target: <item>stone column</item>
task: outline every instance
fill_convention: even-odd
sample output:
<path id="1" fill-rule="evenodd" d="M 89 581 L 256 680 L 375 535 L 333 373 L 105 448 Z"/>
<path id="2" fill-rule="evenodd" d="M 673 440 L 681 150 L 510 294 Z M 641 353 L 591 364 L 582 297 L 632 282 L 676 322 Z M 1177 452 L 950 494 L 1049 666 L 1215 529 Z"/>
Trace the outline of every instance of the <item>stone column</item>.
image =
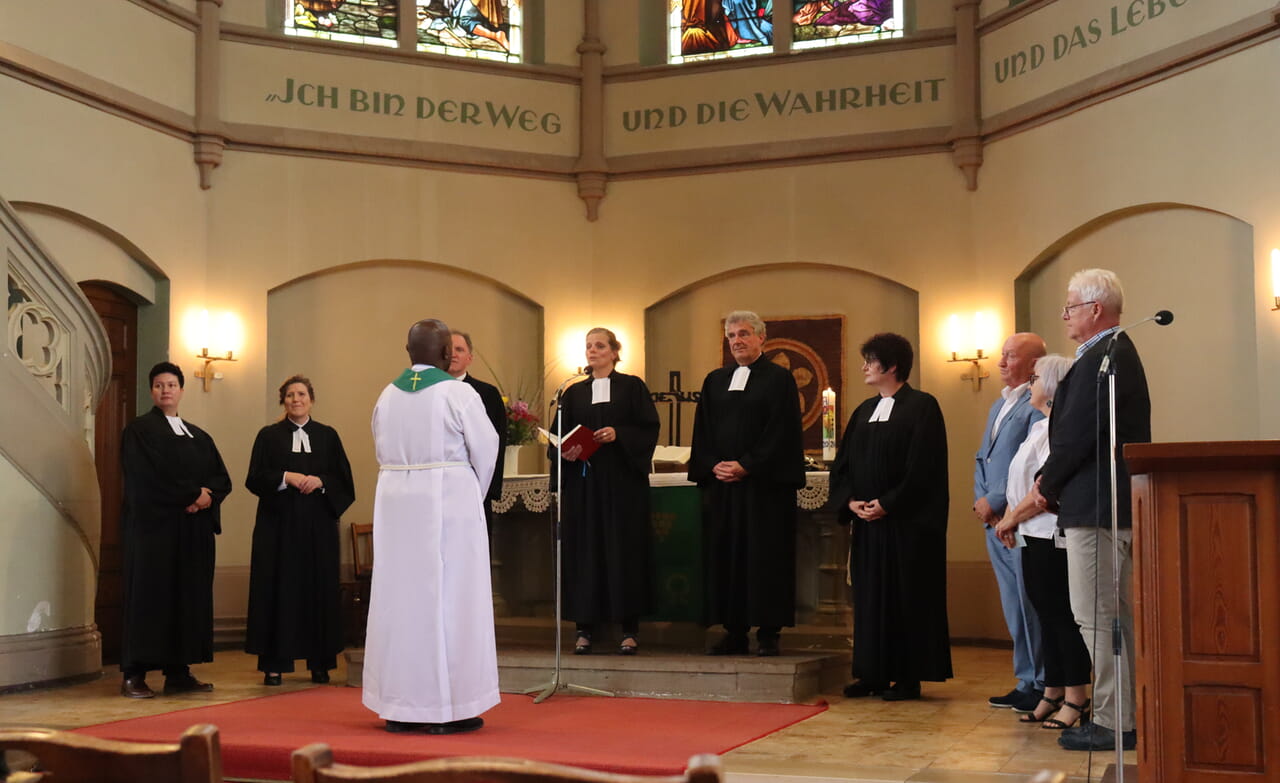
<path id="1" fill-rule="evenodd" d="M 951 142 L 955 165 L 964 173 L 968 190 L 976 190 L 978 170 L 983 163 L 983 153 L 980 123 L 979 45 L 977 28 L 980 0 L 954 0 L 956 40 L 955 51 L 955 94 L 953 127 L 947 139 Z"/>
<path id="2" fill-rule="evenodd" d="M 605 197 L 607 178 L 607 164 L 604 153 L 603 104 L 603 55 L 606 49 L 599 36 L 599 0 L 584 0 L 584 27 L 583 38 L 577 49 L 580 55 L 581 71 L 580 98 L 580 130 L 579 157 L 574 166 L 580 198 L 586 203 L 588 221 L 597 221 L 600 201 Z"/>
<path id="3" fill-rule="evenodd" d="M 196 101 L 194 149 L 194 158 L 199 171 L 200 187 L 207 190 L 211 187 L 212 170 L 220 165 L 225 147 L 225 139 L 218 113 L 218 103 L 220 95 L 220 12 L 223 0 L 198 0 L 197 11 L 199 22 L 196 41 L 196 76 L 195 93 Z"/>

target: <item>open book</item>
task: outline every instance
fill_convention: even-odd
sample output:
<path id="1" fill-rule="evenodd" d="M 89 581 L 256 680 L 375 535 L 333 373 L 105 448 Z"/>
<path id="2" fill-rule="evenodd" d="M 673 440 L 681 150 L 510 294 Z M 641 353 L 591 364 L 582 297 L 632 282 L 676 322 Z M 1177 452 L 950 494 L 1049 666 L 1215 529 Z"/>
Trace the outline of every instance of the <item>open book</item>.
<path id="1" fill-rule="evenodd" d="M 580 446 L 583 452 L 578 456 L 579 461 L 589 459 L 601 444 L 594 440 L 594 431 L 582 425 L 578 425 L 563 435 L 563 443 L 552 433 L 542 428 L 538 428 L 540 432 L 552 446 L 561 446 L 561 452 L 566 451 L 575 446 Z"/>

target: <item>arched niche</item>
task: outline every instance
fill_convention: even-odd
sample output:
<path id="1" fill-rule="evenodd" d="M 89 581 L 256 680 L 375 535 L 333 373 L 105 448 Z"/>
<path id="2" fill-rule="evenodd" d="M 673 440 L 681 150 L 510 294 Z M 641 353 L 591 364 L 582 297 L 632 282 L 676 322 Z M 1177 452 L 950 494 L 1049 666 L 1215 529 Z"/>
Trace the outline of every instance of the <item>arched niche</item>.
<path id="1" fill-rule="evenodd" d="M 871 394 L 861 385 L 859 345 L 875 332 L 893 331 L 908 337 L 914 346 L 919 346 L 919 294 L 913 289 L 883 277 L 837 265 L 817 263 L 790 263 L 746 267 L 730 273 L 709 276 L 671 293 L 645 309 L 645 377 L 653 391 L 667 390 L 670 371 L 680 371 L 684 390 L 697 391 L 707 373 L 722 365 L 723 334 L 721 321 L 725 314 L 736 309 L 754 310 L 764 319 L 835 315 L 844 317 L 842 368 L 837 369 L 844 379 L 844 393 L 839 402 L 840 429 L 855 404 Z M 692 431 L 692 409 L 687 409 L 682 417 L 680 444 L 688 445 Z M 665 413 L 661 443 L 667 443 L 667 425 Z M 919 383 L 914 369 L 911 382 Z"/>
<path id="2" fill-rule="evenodd" d="M 1066 338 L 1061 314 L 1070 275 L 1084 268 L 1107 268 L 1117 273 L 1125 289 L 1124 326 L 1165 308 L 1175 313 L 1175 321 L 1167 326 L 1144 324 L 1131 333 L 1143 361 L 1152 400 L 1153 439 L 1160 441 L 1188 441 L 1256 438 L 1260 421 L 1255 344 L 1254 255 L 1252 226 L 1234 217 L 1198 206 L 1162 203 L 1140 205 L 1102 215 L 1067 233 L 1043 251 L 1016 280 L 1018 326 L 1045 336 L 1051 351 L 1073 357 L 1076 344 Z"/>
<path id="3" fill-rule="evenodd" d="M 315 418 L 338 429 L 354 470 L 357 500 L 345 518 L 347 522 L 370 522 L 377 475 L 370 425 L 372 409 L 383 388 L 409 364 L 404 346 L 409 325 L 423 318 L 440 318 L 452 328 L 471 333 L 477 357 L 470 370 L 479 378 L 496 384 L 510 396 L 541 391 L 544 311 L 539 304 L 492 279 L 458 268 L 420 261 L 376 260 L 333 267 L 285 283 L 268 291 L 267 344 L 267 374 L 261 409 L 264 423 L 281 417 L 277 391 L 282 380 L 298 372 L 312 379 L 316 391 Z"/>

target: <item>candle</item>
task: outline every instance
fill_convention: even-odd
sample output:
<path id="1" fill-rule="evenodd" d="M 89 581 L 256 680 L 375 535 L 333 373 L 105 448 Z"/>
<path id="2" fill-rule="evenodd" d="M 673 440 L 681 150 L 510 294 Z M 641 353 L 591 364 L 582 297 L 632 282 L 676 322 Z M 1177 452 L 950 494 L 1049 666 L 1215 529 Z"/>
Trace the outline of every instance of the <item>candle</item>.
<path id="1" fill-rule="evenodd" d="M 828 388 L 822 391 L 822 457 L 825 462 L 832 462 L 836 456 L 836 394 L 832 389 Z"/>

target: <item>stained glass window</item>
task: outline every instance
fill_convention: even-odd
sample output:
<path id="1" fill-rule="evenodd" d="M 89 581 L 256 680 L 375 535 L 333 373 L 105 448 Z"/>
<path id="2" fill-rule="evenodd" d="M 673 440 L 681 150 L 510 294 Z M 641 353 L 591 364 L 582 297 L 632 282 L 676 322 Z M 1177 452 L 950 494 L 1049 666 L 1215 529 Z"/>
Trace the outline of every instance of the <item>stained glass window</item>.
<path id="1" fill-rule="evenodd" d="M 511 62 L 520 62 L 522 53 L 523 10 L 521 0 L 416 0 L 418 37 L 417 50 L 459 56 L 465 56 Z"/>
<path id="2" fill-rule="evenodd" d="M 675 63 L 769 53 L 773 51 L 773 0 L 670 0 L 669 13 L 669 61 Z"/>
<path id="3" fill-rule="evenodd" d="M 400 0 L 287 0 L 285 34 L 353 43 L 380 45 L 392 47 L 397 46 L 398 8 Z"/>
<path id="4" fill-rule="evenodd" d="M 793 35 L 792 48 L 796 50 L 863 42 L 873 40 L 903 37 L 903 0 L 850 0 L 806 2 L 796 0 L 792 23 Z"/>

